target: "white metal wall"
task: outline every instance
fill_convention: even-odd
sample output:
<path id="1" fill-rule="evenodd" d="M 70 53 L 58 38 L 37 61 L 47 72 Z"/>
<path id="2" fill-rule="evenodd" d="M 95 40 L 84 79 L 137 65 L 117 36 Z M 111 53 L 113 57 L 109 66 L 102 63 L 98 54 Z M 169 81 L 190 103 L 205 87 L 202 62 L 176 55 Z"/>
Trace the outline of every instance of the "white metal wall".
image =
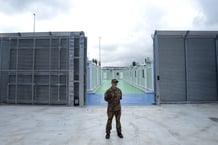
<path id="1" fill-rule="evenodd" d="M 153 88 L 154 84 L 153 79 L 153 66 L 150 62 L 143 65 L 139 65 L 132 67 L 134 66 L 123 68 L 115 68 L 117 67 L 111 68 L 104 68 L 103 71 L 103 79 L 106 80 L 110 80 L 114 78 L 126 81 L 128 83 L 131 85 L 136 87 L 146 92 L 153 92 Z"/>
<path id="2" fill-rule="evenodd" d="M 106 80 L 110 80 L 115 78 L 118 79 L 123 79 L 124 77 L 124 70 L 127 68 L 115 68 L 117 67 L 111 68 L 112 67 L 108 68 L 103 68 L 102 73 L 103 79 Z"/>
<path id="3" fill-rule="evenodd" d="M 124 80 L 126 81 L 130 84 L 142 90 L 147 92 L 149 91 L 153 91 L 153 80 L 152 76 L 153 70 L 152 66 L 154 66 L 150 63 L 147 63 L 147 64 L 129 67 L 129 68 L 123 71 L 124 76 L 123 79 Z"/>
<path id="4" fill-rule="evenodd" d="M 97 65 L 91 61 L 88 61 L 87 66 L 87 92 L 92 93 L 90 92 L 95 92 L 97 88 L 99 88 L 101 84 L 102 80 L 101 82 L 101 74 L 102 70 L 100 66 Z"/>

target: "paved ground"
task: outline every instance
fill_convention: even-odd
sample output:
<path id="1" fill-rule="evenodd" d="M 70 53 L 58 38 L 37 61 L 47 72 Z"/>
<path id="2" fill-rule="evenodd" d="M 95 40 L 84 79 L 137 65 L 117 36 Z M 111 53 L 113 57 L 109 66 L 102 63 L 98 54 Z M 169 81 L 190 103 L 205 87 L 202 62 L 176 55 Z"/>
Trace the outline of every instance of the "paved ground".
<path id="1" fill-rule="evenodd" d="M 144 92 L 136 88 L 121 80 L 119 80 L 118 87 L 122 90 L 123 94 L 144 94 Z M 111 87 L 111 80 L 104 80 L 103 84 L 102 85 L 96 92 L 96 94 L 104 94 L 106 90 L 110 87 Z"/>
<path id="2" fill-rule="evenodd" d="M 124 139 L 119 139 L 116 135 L 115 129 L 113 128 L 110 141 L 104 138 L 105 134 L 104 134 L 106 119 L 106 108 L 102 106 L 93 106 L 78 108 L 73 107 L 53 106 L 10 106 L 0 105 L 0 144 L 3 145 L 218 145 L 218 104 L 188 105 L 170 105 L 134 107 L 132 106 L 124 106 L 122 112 L 122 122 Z"/>
<path id="3" fill-rule="evenodd" d="M 154 102 L 155 104 L 154 98 L 154 94 L 152 93 L 145 93 L 142 91 L 136 88 L 121 80 L 120 82 L 119 80 L 118 86 L 122 91 L 123 95 L 122 104 L 125 105 L 145 105 L 152 105 Z M 96 92 L 95 94 L 88 94 L 86 98 L 86 104 L 89 105 L 106 105 L 106 103 L 104 100 L 104 94 L 107 89 L 111 86 L 111 81 L 109 80 L 105 80 L 102 85 Z"/>

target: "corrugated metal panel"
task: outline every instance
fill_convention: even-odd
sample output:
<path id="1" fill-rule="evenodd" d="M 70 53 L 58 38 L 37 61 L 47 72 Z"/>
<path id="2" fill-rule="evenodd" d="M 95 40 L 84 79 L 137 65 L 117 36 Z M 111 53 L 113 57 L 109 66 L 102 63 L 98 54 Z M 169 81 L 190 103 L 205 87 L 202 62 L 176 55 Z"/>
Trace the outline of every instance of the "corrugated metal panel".
<path id="1" fill-rule="evenodd" d="M 10 49 L 8 49 L 10 45 L 10 39 L 8 38 L 1 38 L 1 55 L 0 53 L 1 57 L 1 83 L 0 81 L 1 85 L 1 99 L 4 104 L 5 100 L 8 100 L 7 95 L 8 97 L 8 84 L 7 86 L 9 79 L 9 75 L 8 77 L 9 72 L 6 71 L 4 71 L 9 69 L 9 63 L 8 65 L 10 59 L 9 59 L 10 57 L 9 52 L 10 54 Z"/>
<path id="2" fill-rule="evenodd" d="M 218 35 L 217 31 L 164 31 L 156 31 L 154 37 L 154 58 L 155 64 L 154 68 L 155 82 L 155 93 L 157 100 L 161 101 L 157 103 L 186 102 L 211 102 L 218 101 L 217 88 L 217 75 L 218 77 L 217 68 L 217 45 L 216 41 Z"/>
<path id="3" fill-rule="evenodd" d="M 184 40 L 180 38 L 160 38 L 158 39 L 159 49 L 158 47 L 159 53 L 159 75 L 160 79 L 159 83 L 160 91 L 160 101 L 163 102 L 170 102 L 185 101 L 186 99 L 185 77 L 185 61 L 184 52 L 185 54 L 184 45 Z"/>
<path id="4" fill-rule="evenodd" d="M 39 48 L 41 49 L 36 49 L 35 52 L 35 70 L 48 70 L 49 66 L 49 49 L 47 48 Z"/>
<path id="5" fill-rule="evenodd" d="M 216 57 L 215 44 L 215 40 L 213 39 L 196 39 L 192 38 L 194 39 L 189 39 L 187 40 L 188 56 L 188 87 L 189 91 L 188 97 L 188 101 L 216 101 L 217 99 L 217 87 L 216 66 Z"/>
<path id="6" fill-rule="evenodd" d="M 31 85 L 27 85 L 21 84 L 17 86 L 17 96 L 15 102 L 16 103 L 21 104 L 28 103 L 26 104 L 31 104 L 32 102 L 31 93 L 32 95 L 32 89 Z M 15 91 L 16 93 L 16 90 Z"/>
<path id="7" fill-rule="evenodd" d="M 86 87 L 84 82 L 86 75 L 85 69 L 86 65 L 86 50 L 81 51 L 81 49 L 87 49 L 86 44 L 86 38 L 83 32 L 48 32 L 50 33 L 45 32 L 41 33 L 10 33 L 0 34 L 1 39 L 0 44 L 0 62 L 1 71 L 0 76 L 1 82 L 1 96 L 0 103 L 9 103 L 48 104 L 59 104 L 72 105 L 75 99 L 79 100 L 78 105 L 84 105 L 84 101 L 85 93 L 84 89 L 78 86 Z M 79 40 L 74 46 L 74 39 Z M 74 82 L 78 85 L 74 89 Z M 77 52 L 74 56 L 74 48 Z M 76 97 L 74 98 L 74 93 Z"/>
<path id="8" fill-rule="evenodd" d="M 0 55 L 0 82 L 2 82 L 1 79 L 2 78 L 1 75 L 2 75 L 2 68 L 1 68 L 2 58 L 1 55 Z M 2 54 L 2 52 L 1 51 L 2 49 L 1 48 L 2 48 L 2 39 L 0 38 L 0 54 Z M 0 104 L 1 104 L 3 99 L 2 100 L 1 87 L 0 87 Z M 0 84 L 1 84 L 1 83 Z"/>

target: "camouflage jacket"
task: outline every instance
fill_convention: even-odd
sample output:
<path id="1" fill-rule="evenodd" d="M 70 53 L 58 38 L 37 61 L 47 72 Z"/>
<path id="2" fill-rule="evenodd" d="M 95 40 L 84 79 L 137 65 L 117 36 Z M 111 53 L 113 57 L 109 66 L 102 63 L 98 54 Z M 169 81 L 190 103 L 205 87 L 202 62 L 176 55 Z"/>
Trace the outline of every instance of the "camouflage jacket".
<path id="1" fill-rule="evenodd" d="M 120 100 L 122 99 L 122 93 L 120 89 L 116 87 L 117 88 L 112 88 L 112 87 L 108 89 L 105 93 L 104 98 L 106 102 L 107 100 L 108 104 L 108 111 L 116 111 L 121 110 Z"/>

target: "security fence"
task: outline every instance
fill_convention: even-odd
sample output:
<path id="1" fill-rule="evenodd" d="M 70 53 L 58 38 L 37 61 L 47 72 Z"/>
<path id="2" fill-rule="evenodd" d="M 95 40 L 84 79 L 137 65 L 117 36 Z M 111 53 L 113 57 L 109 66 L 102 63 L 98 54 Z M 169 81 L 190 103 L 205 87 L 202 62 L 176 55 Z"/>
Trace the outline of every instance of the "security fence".
<path id="1" fill-rule="evenodd" d="M 1 79 L 0 87 L 0 103 L 6 103 L 21 104 L 25 103 L 30 104 L 53 104 L 76 105 L 83 105 L 86 92 L 85 89 L 86 85 L 86 67 L 87 39 L 83 32 L 41 32 L 37 33 L 4 33 L 0 34 L 0 81 Z"/>

